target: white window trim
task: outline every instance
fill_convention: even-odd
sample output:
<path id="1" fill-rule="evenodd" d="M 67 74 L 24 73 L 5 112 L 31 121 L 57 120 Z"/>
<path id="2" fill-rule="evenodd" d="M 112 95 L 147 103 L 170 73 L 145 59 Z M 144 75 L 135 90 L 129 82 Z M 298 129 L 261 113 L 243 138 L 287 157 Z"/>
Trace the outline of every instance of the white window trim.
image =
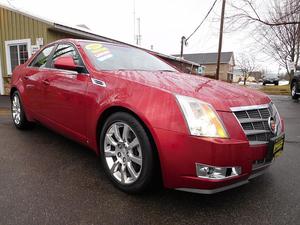
<path id="1" fill-rule="evenodd" d="M 5 92 L 4 87 L 4 81 L 2 73 L 2 65 L 1 56 L 1 52 L 0 55 L 0 95 L 4 95 L 4 90 Z"/>
<path id="2" fill-rule="evenodd" d="M 11 60 L 9 46 L 19 44 L 27 44 L 28 54 L 28 58 L 30 58 L 32 54 L 31 53 L 31 39 L 21 39 L 19 40 L 13 40 L 5 41 L 6 60 L 7 68 L 7 75 L 11 75 L 12 74 L 11 67 Z"/>

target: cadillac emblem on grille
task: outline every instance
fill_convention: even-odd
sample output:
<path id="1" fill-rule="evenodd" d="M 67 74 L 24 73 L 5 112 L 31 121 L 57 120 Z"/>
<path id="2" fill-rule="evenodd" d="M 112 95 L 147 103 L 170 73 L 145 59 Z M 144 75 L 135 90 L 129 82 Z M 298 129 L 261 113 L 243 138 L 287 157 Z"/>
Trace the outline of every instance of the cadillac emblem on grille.
<path id="1" fill-rule="evenodd" d="M 271 138 L 277 135 L 281 130 L 280 118 L 276 109 L 272 102 L 268 104 L 248 106 L 236 107 L 232 107 L 231 109 L 242 128 L 246 136 L 249 141 L 250 145 L 264 144 L 268 144 Z"/>
<path id="2" fill-rule="evenodd" d="M 275 134 L 277 129 L 276 126 L 276 122 L 274 118 L 273 117 L 269 117 L 268 122 L 269 127 L 272 133 Z"/>

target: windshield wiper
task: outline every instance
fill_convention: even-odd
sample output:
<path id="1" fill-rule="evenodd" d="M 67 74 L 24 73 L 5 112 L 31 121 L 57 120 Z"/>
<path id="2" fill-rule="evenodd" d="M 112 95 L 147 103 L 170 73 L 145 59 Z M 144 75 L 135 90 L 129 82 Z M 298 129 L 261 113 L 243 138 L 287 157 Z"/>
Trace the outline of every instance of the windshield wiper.
<path id="1" fill-rule="evenodd" d="M 175 70 L 171 70 L 165 69 L 167 70 L 157 70 L 160 72 L 178 72 Z"/>

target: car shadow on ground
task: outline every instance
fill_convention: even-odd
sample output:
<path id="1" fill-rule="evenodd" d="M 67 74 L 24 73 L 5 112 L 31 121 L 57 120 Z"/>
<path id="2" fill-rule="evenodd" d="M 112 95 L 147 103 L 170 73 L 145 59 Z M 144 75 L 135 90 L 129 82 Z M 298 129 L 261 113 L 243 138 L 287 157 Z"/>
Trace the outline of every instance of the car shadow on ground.
<path id="1" fill-rule="evenodd" d="M 41 156 L 45 154 L 55 159 L 56 156 L 65 157 L 65 160 L 71 160 L 65 165 L 66 169 L 71 163 L 73 167 L 84 168 L 86 173 L 93 178 L 105 183 L 110 186 L 109 188 L 115 190 L 113 191 L 121 195 L 125 195 L 130 198 L 139 199 L 154 199 L 163 197 L 167 199 L 172 198 L 176 198 L 181 199 L 181 204 L 185 202 L 190 205 L 193 202 L 198 202 L 197 205 L 201 203 L 205 202 L 205 205 L 211 201 L 215 203 L 219 201 L 224 204 L 226 204 L 226 199 L 232 202 L 235 198 L 238 202 L 242 198 L 246 197 L 248 191 L 253 192 L 252 187 L 253 185 L 259 193 L 264 192 L 266 183 L 264 182 L 271 182 L 272 177 L 267 174 L 268 180 L 261 177 L 254 179 L 246 185 L 227 191 L 211 195 L 196 194 L 166 189 L 161 187 L 157 187 L 143 194 L 133 195 L 126 194 L 113 187 L 109 182 L 104 173 L 100 160 L 92 150 L 88 148 L 41 125 L 37 124 L 32 130 L 21 131 L 16 129 L 17 134 L 30 145 L 30 142 L 32 142 L 33 151 L 31 148 L 31 153 L 40 155 Z M 2 125 L 15 129 L 12 122 L 8 121 L 4 123 L 2 121 Z M 43 148 L 35 148 L 39 145 L 43 145 Z M 52 168 L 55 169 L 63 169 L 61 168 Z M 52 154 L 48 154 L 50 150 Z M 74 174 L 72 175 L 76 176 L 79 174 Z"/>

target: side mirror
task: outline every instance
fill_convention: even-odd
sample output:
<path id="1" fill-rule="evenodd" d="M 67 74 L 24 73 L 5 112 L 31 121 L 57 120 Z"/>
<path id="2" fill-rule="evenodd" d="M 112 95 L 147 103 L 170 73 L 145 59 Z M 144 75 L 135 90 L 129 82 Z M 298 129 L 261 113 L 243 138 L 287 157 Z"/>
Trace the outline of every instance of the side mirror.
<path id="1" fill-rule="evenodd" d="M 74 59 L 73 60 L 72 56 L 62 56 L 58 58 L 54 61 L 54 67 L 58 69 L 68 70 L 75 71 L 79 73 L 81 73 L 82 72 L 84 68 L 83 66 L 79 66 L 75 64 Z"/>

